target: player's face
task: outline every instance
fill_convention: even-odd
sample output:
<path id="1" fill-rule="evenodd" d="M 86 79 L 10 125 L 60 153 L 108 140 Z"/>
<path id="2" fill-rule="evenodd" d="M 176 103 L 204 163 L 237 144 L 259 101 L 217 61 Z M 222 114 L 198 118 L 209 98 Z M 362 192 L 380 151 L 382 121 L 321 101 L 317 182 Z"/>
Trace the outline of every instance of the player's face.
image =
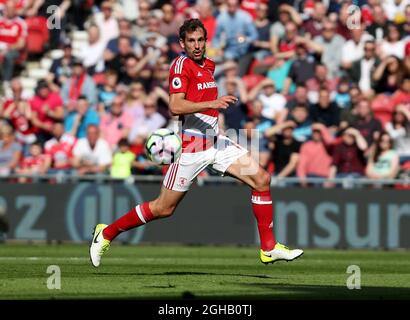
<path id="1" fill-rule="evenodd" d="M 189 57 L 196 62 L 201 63 L 203 59 L 205 53 L 206 45 L 206 41 L 203 29 L 200 28 L 192 32 L 188 33 L 187 32 L 184 40 L 180 40 L 181 47 L 183 48 L 187 55 Z"/>

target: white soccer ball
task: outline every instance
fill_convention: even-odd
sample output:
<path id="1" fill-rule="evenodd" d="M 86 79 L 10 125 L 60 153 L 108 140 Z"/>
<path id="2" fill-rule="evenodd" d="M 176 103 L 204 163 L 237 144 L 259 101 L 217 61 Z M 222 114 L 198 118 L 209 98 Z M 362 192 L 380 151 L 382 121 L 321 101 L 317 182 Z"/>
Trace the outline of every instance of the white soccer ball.
<path id="1" fill-rule="evenodd" d="M 179 135 L 170 130 L 165 128 L 161 128 L 153 132 L 148 138 L 145 145 L 146 154 L 149 159 L 154 162 L 161 165 L 171 164 L 177 160 L 181 154 L 182 150 L 182 143 L 181 139 Z"/>

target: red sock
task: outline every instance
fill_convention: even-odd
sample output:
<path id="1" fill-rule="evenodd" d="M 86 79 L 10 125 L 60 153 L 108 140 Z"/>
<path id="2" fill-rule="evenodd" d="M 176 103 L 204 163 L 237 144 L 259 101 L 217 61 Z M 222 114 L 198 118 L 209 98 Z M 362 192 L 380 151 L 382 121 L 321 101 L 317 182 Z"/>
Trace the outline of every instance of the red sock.
<path id="1" fill-rule="evenodd" d="M 154 217 L 149 207 L 149 202 L 145 202 L 145 203 L 138 205 L 127 213 L 118 219 L 108 226 L 103 230 L 103 235 L 104 239 L 108 240 L 112 240 L 122 232 L 126 231 L 144 224 L 154 219 Z"/>
<path id="2" fill-rule="evenodd" d="M 252 204 L 253 212 L 256 218 L 260 239 L 261 249 L 265 251 L 269 251 L 273 249 L 276 243 L 276 241 L 273 232 L 273 209 L 271 196 L 270 191 L 259 192 L 254 190 L 252 192 Z"/>

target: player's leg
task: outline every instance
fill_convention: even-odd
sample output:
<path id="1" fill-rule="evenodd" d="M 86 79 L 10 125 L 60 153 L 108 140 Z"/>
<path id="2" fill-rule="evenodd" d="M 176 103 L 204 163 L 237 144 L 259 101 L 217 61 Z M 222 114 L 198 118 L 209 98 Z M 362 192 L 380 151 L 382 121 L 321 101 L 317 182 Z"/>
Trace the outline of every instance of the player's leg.
<path id="1" fill-rule="evenodd" d="M 214 166 L 218 170 L 226 173 L 240 180 L 248 185 L 252 190 L 252 195 L 251 199 L 253 212 L 257 222 L 261 245 L 260 258 L 263 263 L 271 263 L 280 260 L 291 261 L 302 255 L 303 251 L 298 249 L 292 250 L 276 242 L 273 231 L 273 209 L 270 188 L 270 174 L 258 164 L 258 162 L 248 153 L 243 153 L 243 148 L 234 144 L 220 152 L 216 158 L 216 162 Z"/>
<path id="2" fill-rule="evenodd" d="M 102 254 L 108 250 L 111 241 L 121 233 L 128 230 L 138 227 L 155 219 L 169 217 L 173 212 L 188 190 L 194 178 L 209 164 L 212 155 L 208 152 L 203 152 L 196 154 L 182 154 L 179 160 L 170 166 L 164 179 L 160 194 L 155 200 L 139 204 L 134 208 L 109 225 L 99 224 L 95 227 L 93 239 L 90 246 L 90 258 L 93 266 L 98 267 L 100 263 Z"/>

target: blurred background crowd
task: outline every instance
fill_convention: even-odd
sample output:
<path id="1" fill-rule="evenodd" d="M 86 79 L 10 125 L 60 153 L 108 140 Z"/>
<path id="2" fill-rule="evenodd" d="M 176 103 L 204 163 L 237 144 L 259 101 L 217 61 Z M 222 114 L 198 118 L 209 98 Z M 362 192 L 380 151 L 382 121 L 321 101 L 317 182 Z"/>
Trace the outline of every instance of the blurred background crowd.
<path id="1" fill-rule="evenodd" d="M 186 18 L 200 18 L 208 31 L 207 53 L 217 64 L 215 75 L 220 95 L 231 94 L 239 97 L 238 102 L 220 114 L 221 129 L 231 132 L 243 132 L 248 141 L 258 141 L 255 158 L 276 177 L 297 177 L 301 185 L 306 185 L 306 178 L 365 177 L 376 180 L 409 177 L 410 170 L 410 0 L 265 0 L 116 0 L 0 0 L 0 67 L 1 91 L 0 112 L 0 176 L 6 177 L 14 173 L 28 175 L 54 174 L 83 175 L 108 174 L 118 179 L 138 174 L 163 174 L 164 170 L 145 159 L 143 144 L 148 135 L 158 128 L 171 126 L 174 119 L 168 109 L 168 76 L 170 63 L 182 52 L 178 40 L 178 29 Z M 19 179 L 22 183 L 31 179 L 26 176 Z"/>

